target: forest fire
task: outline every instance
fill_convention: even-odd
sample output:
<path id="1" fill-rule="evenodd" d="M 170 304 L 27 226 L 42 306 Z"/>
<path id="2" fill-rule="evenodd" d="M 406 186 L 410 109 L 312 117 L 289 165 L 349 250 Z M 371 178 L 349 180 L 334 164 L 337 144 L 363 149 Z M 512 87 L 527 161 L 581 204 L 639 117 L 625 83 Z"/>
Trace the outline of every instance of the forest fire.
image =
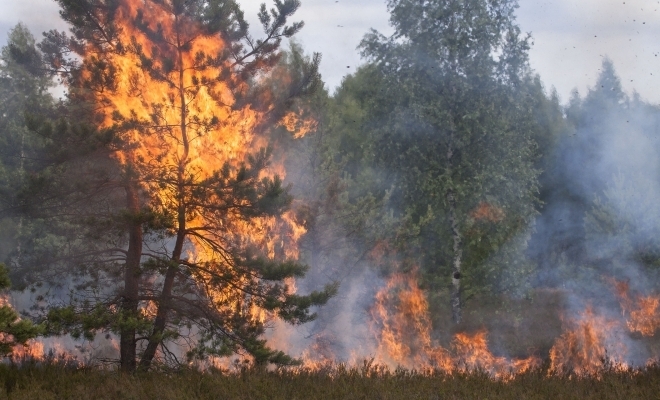
<path id="1" fill-rule="evenodd" d="M 636 295 L 636 301 L 630 298 L 629 291 L 629 283 L 626 281 L 617 281 L 610 278 L 610 282 L 613 286 L 619 299 L 622 309 L 623 314 L 627 319 L 627 327 L 632 332 L 637 332 L 644 336 L 653 336 L 660 326 L 660 296 L 648 295 L 649 296 Z"/>
<path id="2" fill-rule="evenodd" d="M 374 328 L 378 343 L 375 361 L 392 367 L 399 366 L 414 369 L 430 371 L 437 370 L 450 374 L 456 372 L 484 371 L 496 378 L 504 379 L 540 366 L 541 360 L 535 356 L 524 359 L 511 360 L 504 357 L 494 356 L 488 347 L 487 331 L 481 330 L 473 334 L 465 333 L 456 333 L 448 350 L 432 339 L 432 326 L 425 293 L 418 287 L 416 274 L 393 274 L 386 286 L 377 293 L 374 306 L 371 311 L 374 322 Z"/>
<path id="3" fill-rule="evenodd" d="M 269 321 L 279 318 L 298 325 L 314 318 L 308 308 L 324 304 L 335 290 L 331 283 L 309 295 L 297 295 L 295 278 L 303 276 L 308 267 L 299 262 L 298 241 L 307 229 L 294 215 L 289 188 L 283 184 L 286 169 L 272 161 L 274 149 L 269 130 L 287 129 L 291 138 L 300 138 L 315 127 L 314 122 L 296 115 L 295 100 L 316 88 L 318 60 L 300 59 L 297 66 L 304 71 L 291 78 L 281 74 L 289 71 L 279 44 L 302 28 L 302 23 L 287 23 L 300 4 L 276 2 L 275 8 L 261 16 L 266 38 L 253 40 L 239 7 L 200 2 L 120 0 L 109 5 L 90 5 L 81 16 L 77 5 L 63 2 L 62 16 L 81 29 L 76 39 L 51 31 L 53 45 L 67 47 L 49 62 L 68 80 L 71 100 L 87 111 L 85 123 L 106 134 L 107 141 L 94 148 L 103 161 L 104 194 L 97 196 L 95 224 L 105 220 L 117 228 L 114 242 L 98 240 L 94 267 L 104 273 L 82 278 L 99 290 L 72 297 L 65 314 L 58 315 L 57 331 L 91 337 L 114 334 L 120 337 L 120 366 L 123 371 L 148 370 L 155 361 L 179 366 L 182 360 L 244 352 L 260 363 L 290 363 L 289 358 L 259 339 Z M 82 62 L 65 58 L 72 50 L 82 57 Z M 100 318 L 90 325 L 83 322 L 90 314 Z M 68 65 L 77 72 L 73 74 L 61 65 Z"/>
<path id="4" fill-rule="evenodd" d="M 623 362 L 626 350 L 621 342 L 612 337 L 612 331 L 616 331 L 618 321 L 608 320 L 594 314 L 593 310 L 589 307 L 581 314 L 577 320 L 571 320 L 566 331 L 558 338 L 550 351 L 550 364 L 549 374 L 583 376 L 597 376 L 609 368 L 625 370 L 627 367 Z"/>
<path id="5" fill-rule="evenodd" d="M 474 373 L 505 382 L 548 365 L 538 377 L 602 377 L 607 371 L 628 372 L 653 351 L 651 339 L 660 327 L 660 296 L 631 292 L 628 281 L 599 279 L 630 260 L 630 270 L 660 266 L 651 242 L 643 254 L 616 254 L 617 262 L 591 262 L 592 238 L 606 244 L 625 242 L 608 230 L 619 222 L 600 201 L 582 204 L 578 214 L 541 215 L 553 181 L 539 175 L 556 160 L 539 158 L 547 146 L 535 142 L 548 132 L 573 131 L 567 126 L 531 131 L 542 123 L 523 99 L 545 99 L 542 88 L 527 87 L 526 67 L 505 64 L 524 55 L 505 53 L 529 48 L 524 40 L 515 43 L 515 25 L 467 30 L 477 32 L 510 32 L 507 42 L 474 38 L 474 43 L 494 43 L 483 55 L 472 54 L 439 75 L 446 57 L 420 65 L 417 56 L 436 45 L 430 41 L 415 50 L 414 40 L 435 35 L 407 35 L 403 29 L 387 44 L 377 35 L 366 37 L 364 51 L 376 64 L 347 77 L 334 98 L 317 86 L 319 57 L 311 61 L 292 44 L 290 53 L 280 51 L 281 41 L 294 35 L 303 24 L 287 22 L 300 5 L 296 0 L 278 1 L 258 14 L 265 36 L 254 40 L 237 3 L 167 0 L 89 1 L 83 11 L 72 2 L 60 1 L 63 16 L 73 27 L 73 37 L 51 32 L 46 45 L 60 44 L 81 57 L 72 63 L 54 65 L 70 88 L 65 108 L 87 111 L 81 128 L 66 119 L 54 130 L 49 109 L 5 145 L 23 148 L 35 144 L 34 156 L 42 150 L 40 141 L 26 136 L 37 130 L 51 142 L 77 143 L 95 140 L 88 153 L 54 147 L 62 165 L 34 171 L 6 164 L 9 194 L 24 188 L 26 177 L 69 180 L 62 191 L 28 187 L 41 196 L 34 207 L 10 204 L 18 225 L 7 229 L 19 244 L 13 260 L 17 279 L 35 263 L 37 272 L 18 284 L 31 290 L 32 316 L 44 322 L 6 353 L 8 362 L 57 359 L 69 363 L 108 359 L 124 372 L 183 366 L 228 371 L 334 371 L 363 364 L 382 370 L 460 377 Z M 579 214 L 579 241 L 571 236 L 535 234 L 534 223 L 553 225 Z M 98 339 L 104 340 L 109 357 L 80 348 Z M 97 167 L 78 182 L 79 165 Z M 486 8 L 478 19 L 466 14 L 463 21 L 488 20 Z M 604 281 L 613 285 L 622 313 L 618 307 Z M 493 21 L 504 21 L 511 10 L 503 9 Z M 491 76 L 492 70 L 507 71 L 509 78 Z M 454 325 L 442 321 L 450 306 Z M 570 114 L 557 108 L 557 122 Z M 474 81 L 460 70 L 484 77 Z M 442 92 L 442 101 L 427 102 Z M 399 49 L 399 38 L 411 45 Z M 29 340 L 39 335 L 61 336 Z M 599 250 L 598 257 L 615 257 Z"/>
<path id="6" fill-rule="evenodd" d="M 130 51 L 107 54 L 103 61 L 111 65 L 113 81 L 111 90 L 95 91 L 95 100 L 102 109 L 102 127 L 125 126 L 122 138 L 125 142 L 116 154 L 123 165 L 137 169 L 144 177 L 141 181 L 143 188 L 157 197 L 156 203 L 165 208 L 175 208 L 182 193 L 177 193 L 176 176 L 177 166 L 183 167 L 186 181 L 202 182 L 227 165 L 236 167 L 249 162 L 249 157 L 268 145 L 267 138 L 255 133 L 255 127 L 264 114 L 248 106 L 236 107 L 235 93 L 247 90 L 247 85 L 236 74 L 224 80 L 217 80 L 223 69 L 231 68 L 228 64 L 219 65 L 210 55 L 224 53 L 227 45 L 217 36 L 211 37 L 204 35 L 196 24 L 190 23 L 183 27 L 182 22 L 170 17 L 172 12 L 167 5 L 133 0 L 121 0 L 115 22 L 120 26 L 119 41 L 129 47 Z M 289 213 L 281 221 L 274 218 L 257 218 L 248 222 L 229 212 L 224 223 L 232 226 L 232 231 L 238 240 L 246 240 L 260 247 L 267 247 L 270 258 L 275 256 L 276 248 L 280 248 L 287 257 L 297 258 L 296 241 L 305 230 Z M 149 34 L 157 31 L 166 38 L 191 37 L 184 52 L 177 52 L 168 41 L 153 41 Z M 195 244 L 196 257 L 205 257 L 204 253 L 212 250 L 207 246 L 203 231 L 191 239 Z M 283 122 L 293 129 L 302 124 L 301 130 L 294 133 L 300 137 L 311 128 L 289 114 Z M 260 177 L 274 177 L 276 172 L 283 178 L 284 168 L 274 165 L 262 171 Z M 189 225 L 204 225 L 203 216 L 198 212 Z M 179 73 L 174 73 L 172 65 L 165 64 L 177 60 Z M 90 52 L 89 63 L 94 66 L 96 61 L 94 52 Z M 200 54 L 208 54 L 207 58 L 200 59 Z M 92 72 L 88 69 L 89 79 L 93 79 Z M 145 68 L 145 60 L 151 60 L 149 65 Z"/>

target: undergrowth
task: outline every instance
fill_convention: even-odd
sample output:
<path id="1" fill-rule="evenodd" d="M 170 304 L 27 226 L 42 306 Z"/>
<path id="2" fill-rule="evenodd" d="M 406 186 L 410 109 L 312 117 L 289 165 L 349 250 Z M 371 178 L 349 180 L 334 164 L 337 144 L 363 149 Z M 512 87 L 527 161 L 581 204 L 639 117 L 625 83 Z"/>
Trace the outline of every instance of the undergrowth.
<path id="1" fill-rule="evenodd" d="M 660 367 L 654 366 L 642 370 L 614 371 L 605 372 L 597 378 L 547 376 L 547 370 L 541 369 L 516 376 L 509 381 L 495 380 L 483 372 L 463 373 L 450 375 L 430 372 L 424 373 L 399 369 L 392 371 L 365 363 L 362 367 L 350 368 L 340 366 L 322 371 L 266 371 L 249 368 L 235 374 L 218 371 L 201 372 L 194 370 L 165 371 L 129 374 L 89 367 L 78 368 L 54 363 L 48 364 L 27 363 L 0 365 L 0 399 L 92 399 L 96 400 L 111 399 L 314 399 L 496 399 L 658 399 L 660 391 Z"/>

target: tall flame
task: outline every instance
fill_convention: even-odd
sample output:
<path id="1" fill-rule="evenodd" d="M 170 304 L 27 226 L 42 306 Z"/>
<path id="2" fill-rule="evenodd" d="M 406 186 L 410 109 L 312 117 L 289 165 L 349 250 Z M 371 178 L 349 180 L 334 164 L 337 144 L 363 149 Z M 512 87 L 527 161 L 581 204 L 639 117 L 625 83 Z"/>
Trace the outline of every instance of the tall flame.
<path id="1" fill-rule="evenodd" d="M 584 376 L 597 376 L 605 370 L 610 368 L 625 369 L 626 365 L 622 361 L 626 351 L 625 346 L 619 341 L 612 337 L 612 333 L 618 325 L 617 321 L 607 319 L 601 316 L 596 315 L 591 307 L 587 308 L 576 320 L 569 321 L 569 327 L 556 341 L 550 352 L 550 374 Z"/>
<path id="2" fill-rule="evenodd" d="M 539 366 L 541 360 L 535 356 L 519 360 L 511 360 L 493 355 L 488 348 L 487 331 L 481 330 L 473 334 L 459 333 L 454 336 L 449 350 L 438 344 L 431 336 L 432 330 L 431 319 L 425 294 L 418 286 L 415 272 L 408 274 L 394 274 L 387 283 L 376 295 L 376 301 L 371 311 L 378 344 L 375 360 L 380 363 L 392 366 L 399 366 L 424 370 L 439 370 L 450 374 L 455 372 L 484 371 L 496 378 L 506 378 Z"/>
<path id="3" fill-rule="evenodd" d="M 85 60 L 84 79 L 93 84 L 94 101 L 97 105 L 101 127 L 117 127 L 120 143 L 115 156 L 127 172 L 126 176 L 149 198 L 148 206 L 164 215 L 172 216 L 177 243 L 171 257 L 205 266 L 190 272 L 199 289 L 220 313 L 238 314 L 258 323 L 264 323 L 270 317 L 239 287 L 249 285 L 257 277 L 237 272 L 234 285 L 208 285 L 220 276 L 232 275 L 233 249 L 257 248 L 271 259 L 298 259 L 298 240 L 306 231 L 290 211 L 279 217 L 264 215 L 247 218 L 242 214 L 249 201 L 234 197 L 231 186 L 226 197 L 219 183 L 197 195 L 206 181 L 221 182 L 238 177 L 242 166 L 256 165 L 260 184 L 267 185 L 265 178 L 283 178 L 285 171 L 281 165 L 271 165 L 264 161 L 268 139 L 256 130 L 268 112 L 236 100 L 250 91 L 250 85 L 225 56 L 235 50 L 218 35 L 208 35 L 194 19 L 176 11 L 177 4 L 152 0 L 119 0 L 113 22 L 117 28 L 117 49 L 98 55 L 91 46 Z M 290 129 L 312 129 L 289 114 L 283 123 Z M 108 77 L 107 82 L 95 75 L 100 68 Z M 295 290 L 294 282 L 285 282 L 290 294 Z M 217 212 L 201 212 L 202 209 L 221 210 Z M 293 132 L 296 137 L 306 132 Z"/>
<path id="4" fill-rule="evenodd" d="M 185 166 L 185 180 L 201 182 L 210 177 L 226 164 L 236 167 L 248 161 L 248 156 L 269 144 L 264 137 L 255 133 L 254 128 L 264 115 L 248 106 L 237 107 L 233 91 L 243 89 L 247 83 L 239 81 L 235 75 L 222 82 L 218 77 L 231 65 L 216 65 L 217 61 L 205 58 L 228 51 L 227 46 L 218 35 L 210 36 L 203 34 L 198 26 L 189 21 L 179 21 L 165 3 L 134 0 L 120 0 L 115 23 L 120 27 L 118 37 L 127 50 L 110 52 L 104 61 L 115 69 L 111 88 L 95 92 L 95 99 L 101 110 L 102 126 L 109 127 L 118 123 L 134 128 L 126 130 L 122 139 L 124 143 L 116 154 L 120 162 L 133 168 L 142 169 L 143 178 L 141 184 L 154 198 L 152 203 L 167 209 L 175 209 L 181 188 L 173 184 L 172 176 L 182 162 Z M 284 218 L 262 217 L 246 221 L 229 210 L 224 222 L 229 226 L 223 234 L 233 235 L 236 242 L 251 243 L 267 250 L 267 254 L 273 259 L 278 251 L 287 257 L 296 258 L 298 254 L 296 243 L 305 230 L 289 213 Z M 199 261 L 209 257 L 212 252 L 204 243 L 203 238 L 193 239 L 195 251 L 189 255 Z M 271 166 L 261 177 L 285 174 L 282 166 Z M 189 225 L 204 226 L 204 215 L 193 215 Z M 92 66 L 99 62 L 91 52 L 87 61 Z M 184 35 L 189 39 L 185 45 L 169 42 L 182 40 Z M 86 69 L 87 79 L 94 80 L 92 69 Z M 186 52 L 176 51 L 176 46 L 186 46 Z M 294 117 L 288 116 L 289 125 Z M 156 34 L 162 39 L 154 40 Z"/>

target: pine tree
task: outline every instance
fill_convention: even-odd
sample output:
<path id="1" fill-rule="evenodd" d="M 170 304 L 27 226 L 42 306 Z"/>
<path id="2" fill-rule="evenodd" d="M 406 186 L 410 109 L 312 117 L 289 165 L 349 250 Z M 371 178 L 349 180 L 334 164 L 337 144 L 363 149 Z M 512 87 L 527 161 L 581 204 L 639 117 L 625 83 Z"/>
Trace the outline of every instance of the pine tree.
<path id="1" fill-rule="evenodd" d="M 608 273 L 619 276 L 632 276 L 630 264 L 640 266 L 648 272 L 660 266 L 660 244 L 657 240 L 660 210 L 657 206 L 658 186 L 657 163 L 660 146 L 656 133 L 660 112 L 656 106 L 645 103 L 635 94 L 631 98 L 624 93 L 611 61 L 605 58 L 596 84 L 582 101 L 573 105 L 570 116 L 579 139 L 569 155 L 580 160 L 580 170 L 592 173 L 579 175 L 573 170 L 577 167 L 570 164 L 566 166 L 566 175 L 573 178 L 572 186 L 577 188 L 575 195 L 582 201 L 574 207 L 583 214 L 584 234 L 583 240 L 589 264 L 599 269 L 608 268 Z"/>
<path id="2" fill-rule="evenodd" d="M 20 319 L 15 310 L 10 305 L 4 304 L 0 306 L 0 354 L 5 355 L 11 352 L 14 346 L 25 343 L 43 332 L 43 326 L 35 325 L 30 321 L 26 319 Z M 0 290 L 4 291 L 10 288 L 11 284 L 9 278 L 7 269 L 4 264 L 0 264 Z"/>
<path id="3" fill-rule="evenodd" d="M 115 190 L 109 198 L 124 198 L 122 207 L 107 206 L 109 213 L 90 220 L 97 226 L 107 227 L 109 235 L 93 262 L 82 265 L 91 291 L 72 293 L 72 305 L 49 312 L 51 330 L 89 336 L 103 329 L 120 334 L 120 360 L 123 371 L 139 368 L 148 369 L 157 358 L 179 361 L 171 345 L 194 343 L 187 356 L 200 358 L 246 351 L 258 363 L 271 362 L 285 364 L 293 361 L 283 353 L 269 348 L 262 336 L 270 318 L 279 318 L 296 325 L 314 319 L 309 307 L 324 304 L 337 288 L 333 285 L 305 296 L 293 293 L 289 278 L 301 277 L 308 267 L 295 261 L 296 220 L 288 211 L 292 198 L 278 176 L 269 171 L 271 151 L 263 129 L 283 119 L 296 97 L 317 90 L 319 56 L 309 61 L 298 76 L 290 75 L 285 82 L 285 95 L 276 97 L 264 81 L 280 57 L 279 46 L 283 38 L 292 37 L 303 25 L 299 22 L 287 25 L 287 21 L 300 5 L 296 0 L 276 1 L 273 10 L 262 6 L 259 16 L 266 38 L 251 38 L 241 10 L 234 1 L 112 1 L 60 0 L 63 18 L 72 24 L 73 37 L 50 31 L 41 47 L 68 86 L 73 105 L 90 114 L 98 127 L 113 132 L 109 147 L 118 173 L 111 177 Z M 70 52 L 78 53 L 84 59 L 80 65 Z"/>
<path id="4" fill-rule="evenodd" d="M 35 39 L 25 25 L 19 24 L 10 31 L 7 45 L 2 47 L 0 55 L 0 133 L 0 200 L 0 217 L 4 218 L 2 231 L 3 237 L 1 251 L 3 258 L 17 246 L 15 236 L 21 232 L 20 209 L 25 206 L 25 198 L 19 195 L 30 172 L 40 168 L 39 151 L 43 146 L 39 138 L 29 132 L 25 116 L 28 109 L 36 111 L 42 110 L 53 101 L 47 90 L 51 85 L 48 75 L 42 69 L 41 55 L 37 49 Z"/>

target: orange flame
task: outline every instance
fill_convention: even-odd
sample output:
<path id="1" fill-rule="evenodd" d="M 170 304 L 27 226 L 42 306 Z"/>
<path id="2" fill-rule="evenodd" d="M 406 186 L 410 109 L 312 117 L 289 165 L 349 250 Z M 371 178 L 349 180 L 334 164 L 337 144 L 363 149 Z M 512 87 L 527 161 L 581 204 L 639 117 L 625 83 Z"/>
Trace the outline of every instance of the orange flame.
<path id="1" fill-rule="evenodd" d="M 655 296 L 638 297 L 638 308 L 634 310 L 630 311 L 630 318 L 627 324 L 629 329 L 633 332 L 638 332 L 645 336 L 653 336 L 660 326 L 660 310 L 658 307 L 660 303 L 660 299 Z"/>
<path id="2" fill-rule="evenodd" d="M 626 365 L 622 361 L 626 351 L 625 347 L 618 341 L 610 340 L 611 333 L 618 323 L 596 315 L 589 306 L 580 316 L 578 320 L 569 322 L 570 328 L 563 333 L 556 341 L 550 351 L 550 364 L 549 374 L 583 376 L 598 376 L 608 368 L 625 369 Z M 612 344 L 608 346 L 608 338 Z"/>
<path id="3" fill-rule="evenodd" d="M 248 163 L 249 156 L 268 146 L 268 139 L 256 133 L 255 127 L 266 115 L 248 105 L 237 107 L 234 92 L 247 89 L 248 84 L 235 74 L 222 81 L 218 78 L 233 68 L 228 61 L 221 65 L 213 57 L 227 52 L 227 46 L 219 35 L 209 36 L 193 21 L 181 20 L 182 16 L 175 15 L 165 2 L 134 0 L 120 0 L 115 19 L 119 41 L 125 50 L 105 53 L 103 63 L 113 67 L 112 83 L 92 92 L 98 108 L 102 127 L 119 126 L 122 144 L 116 154 L 118 161 L 136 172 L 142 190 L 151 197 L 150 204 L 157 209 L 177 210 L 189 187 L 213 177 L 227 165 L 237 168 Z M 228 207 L 222 221 L 191 210 L 185 212 L 187 229 L 195 231 L 195 237 L 188 237 L 194 249 L 188 249 L 188 257 L 197 263 L 230 257 L 209 244 L 220 235 L 230 243 L 259 248 L 270 258 L 298 258 L 298 240 L 306 231 L 289 210 L 282 218 L 268 217 L 243 218 L 234 207 Z M 314 126 L 312 121 L 301 121 L 290 113 L 282 123 L 298 137 Z M 218 304 L 241 304 L 242 293 L 231 293 L 232 289 L 225 293 L 210 293 Z M 282 177 L 286 174 L 282 165 L 271 165 L 260 173 L 260 178 Z M 248 304 L 245 311 L 258 320 L 266 319 L 263 312 Z M 91 50 L 86 59 L 87 65 L 100 65 L 97 56 Z M 199 271 L 195 277 L 201 282 L 211 280 L 210 274 Z M 85 78 L 93 82 L 95 78 L 93 68 L 84 69 Z M 222 233 L 207 227 L 223 226 Z M 154 35 L 168 40 L 154 40 Z M 217 268 L 231 268 L 223 264 Z"/>
<path id="4" fill-rule="evenodd" d="M 316 130 L 318 125 L 318 121 L 310 117 L 305 118 L 301 118 L 299 114 L 295 112 L 288 112 L 284 117 L 281 123 L 288 131 L 293 133 L 294 138 L 298 139 L 304 137 L 307 133 L 312 132 Z"/>
<path id="5" fill-rule="evenodd" d="M 506 378 L 539 366 L 540 359 L 534 356 L 521 360 L 511 360 L 493 355 L 488 348 L 487 331 L 482 330 L 474 334 L 457 333 L 451 343 L 451 351 L 444 348 L 431 338 L 432 325 L 425 293 L 418 287 L 416 273 L 406 274 L 393 274 L 386 286 L 377 293 L 376 300 L 371 312 L 377 327 L 378 346 L 375 359 L 378 363 L 425 370 L 438 370 L 448 373 L 480 370 L 485 371 L 495 378 Z"/>
<path id="6" fill-rule="evenodd" d="M 472 210 L 468 214 L 471 219 L 476 220 L 483 220 L 491 222 L 498 222 L 502 221 L 505 217 L 504 210 L 489 203 L 482 201 Z"/>
<path id="7" fill-rule="evenodd" d="M 166 7 L 155 2 L 132 0 L 121 0 L 115 21 L 121 28 L 118 34 L 120 41 L 132 51 L 108 53 L 106 61 L 116 69 L 112 90 L 95 91 L 95 101 L 101 107 L 102 127 L 109 127 L 121 122 L 136 121 L 137 127 L 126 132 L 122 138 L 126 142 L 116 154 L 120 162 L 136 168 L 156 168 L 160 174 L 175 170 L 181 159 L 185 159 L 186 177 L 199 182 L 210 177 L 227 163 L 236 167 L 247 161 L 248 155 L 268 145 L 266 138 L 255 133 L 254 128 L 264 115 L 247 105 L 236 109 L 234 96 L 228 82 L 219 82 L 218 77 L 227 65 L 216 66 L 200 65 L 199 54 L 215 55 L 224 52 L 226 46 L 221 37 L 204 35 L 193 23 L 179 26 Z M 275 257 L 277 248 L 281 248 L 286 257 L 296 258 L 298 254 L 296 242 L 306 230 L 289 213 L 283 219 L 269 218 L 256 218 L 248 222 L 230 213 L 227 222 L 232 224 L 230 231 L 242 243 L 248 242 L 267 249 L 269 257 Z M 147 170 L 141 184 L 155 197 L 154 203 L 174 210 L 179 188 L 163 183 L 164 179 Z M 136 19 L 165 38 L 176 38 L 182 29 L 192 38 L 186 45 L 187 51 L 175 54 L 172 43 L 157 43 L 141 30 L 136 28 Z M 283 122 L 298 138 L 314 126 L 310 119 L 302 121 L 290 112 Z M 285 176 L 284 167 L 272 164 L 261 177 Z M 207 258 L 212 252 L 204 247 L 203 240 L 195 240 L 197 258 Z M 174 59 L 180 55 L 179 66 L 173 71 L 163 60 Z M 189 225 L 204 225 L 203 216 L 195 215 Z M 232 85 L 246 87 L 246 83 L 236 82 L 237 77 L 230 77 Z M 152 64 L 148 70 L 144 68 L 146 57 Z M 95 61 L 93 54 L 88 57 L 89 64 Z M 91 70 L 86 70 L 87 77 L 92 79 Z M 214 85 L 200 83 L 214 81 Z"/>
<path id="8" fill-rule="evenodd" d="M 620 302 L 624 316 L 629 315 L 627 323 L 628 329 L 632 332 L 637 332 L 644 336 L 653 336 L 660 326 L 660 296 L 656 296 L 650 295 L 646 296 L 638 295 L 635 303 L 629 296 L 629 283 L 626 281 L 618 281 L 610 278 L 609 282 L 613 285 Z"/>

